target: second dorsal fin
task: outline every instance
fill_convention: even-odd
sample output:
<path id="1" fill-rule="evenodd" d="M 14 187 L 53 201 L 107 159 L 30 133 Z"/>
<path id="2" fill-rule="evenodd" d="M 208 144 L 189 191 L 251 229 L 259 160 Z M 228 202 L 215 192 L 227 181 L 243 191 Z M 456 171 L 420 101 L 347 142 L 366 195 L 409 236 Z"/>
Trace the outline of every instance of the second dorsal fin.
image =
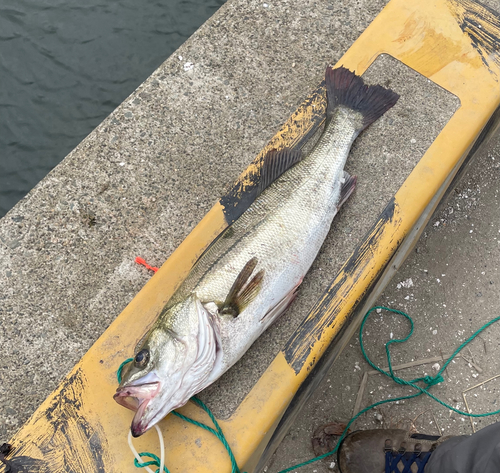
<path id="1" fill-rule="evenodd" d="M 248 174 L 245 180 L 239 180 L 228 193 L 221 198 L 220 202 L 223 207 L 226 220 L 229 225 L 233 223 L 240 215 L 246 211 L 259 195 L 287 170 L 302 159 L 302 152 L 297 148 L 284 148 L 278 151 L 274 149 L 270 151 L 260 160 L 259 165 L 254 167 L 255 170 Z"/>
<path id="2" fill-rule="evenodd" d="M 286 171 L 302 159 L 302 153 L 299 149 L 284 148 L 280 150 L 271 150 L 265 155 L 260 172 L 260 179 L 257 188 L 257 193 L 255 197 L 256 198 L 268 187 Z"/>

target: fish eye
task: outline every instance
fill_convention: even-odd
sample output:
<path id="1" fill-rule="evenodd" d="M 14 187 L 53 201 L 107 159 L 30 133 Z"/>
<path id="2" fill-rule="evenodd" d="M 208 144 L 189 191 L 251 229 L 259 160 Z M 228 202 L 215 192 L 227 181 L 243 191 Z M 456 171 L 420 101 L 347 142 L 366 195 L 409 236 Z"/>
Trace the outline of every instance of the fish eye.
<path id="1" fill-rule="evenodd" d="M 150 355 L 148 349 L 141 349 L 143 350 L 139 351 L 135 357 L 134 361 L 137 366 L 142 367 L 146 366 L 149 360 Z"/>

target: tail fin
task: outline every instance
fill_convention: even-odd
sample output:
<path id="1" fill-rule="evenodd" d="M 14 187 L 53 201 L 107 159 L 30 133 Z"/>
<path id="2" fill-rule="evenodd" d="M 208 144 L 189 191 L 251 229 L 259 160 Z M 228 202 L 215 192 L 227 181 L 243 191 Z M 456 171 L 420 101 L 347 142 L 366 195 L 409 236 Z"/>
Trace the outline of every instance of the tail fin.
<path id="1" fill-rule="evenodd" d="M 328 102 L 327 109 L 327 118 L 330 118 L 336 108 L 342 105 L 363 114 L 363 130 L 367 127 L 381 116 L 397 102 L 399 95 L 389 89 L 386 89 L 379 85 L 370 86 L 366 85 L 361 77 L 343 67 L 335 68 L 327 67 L 325 76 Z"/>

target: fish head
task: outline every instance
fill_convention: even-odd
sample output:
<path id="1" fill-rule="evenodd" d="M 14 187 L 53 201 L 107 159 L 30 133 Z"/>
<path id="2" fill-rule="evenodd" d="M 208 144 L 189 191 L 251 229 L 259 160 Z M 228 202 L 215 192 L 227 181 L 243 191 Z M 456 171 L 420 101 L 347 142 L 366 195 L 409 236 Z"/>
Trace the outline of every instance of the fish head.
<path id="1" fill-rule="evenodd" d="M 184 405 L 195 394 L 205 387 L 217 357 L 219 343 L 212 317 L 195 296 L 190 296 L 186 300 L 174 305 L 162 314 L 136 349 L 134 360 L 123 369 L 121 382 L 114 397 L 115 401 L 135 412 L 131 427 L 132 436 L 137 437 L 153 426 L 173 410 Z"/>

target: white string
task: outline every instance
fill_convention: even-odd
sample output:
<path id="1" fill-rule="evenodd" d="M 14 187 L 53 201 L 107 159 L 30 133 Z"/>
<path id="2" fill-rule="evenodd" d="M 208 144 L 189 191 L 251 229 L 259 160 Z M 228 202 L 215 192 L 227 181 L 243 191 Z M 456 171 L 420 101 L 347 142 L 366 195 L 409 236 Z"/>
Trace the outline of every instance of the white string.
<path id="1" fill-rule="evenodd" d="M 143 460 L 139 455 L 137 451 L 133 445 L 132 440 L 132 435 L 131 430 L 129 430 L 128 437 L 128 443 L 131 450 L 137 460 L 141 463 L 143 462 Z M 155 473 L 147 466 L 144 468 L 150 473 Z"/>
<path id="2" fill-rule="evenodd" d="M 165 458 L 164 456 L 165 452 L 164 445 L 164 441 L 162 433 L 158 425 L 153 426 L 156 428 L 159 437 L 161 453 L 160 460 L 160 473 L 164 473 Z"/>
<path id="3" fill-rule="evenodd" d="M 156 428 L 158 434 L 160 445 L 161 456 L 160 457 L 160 473 L 163 473 L 165 462 L 165 456 L 164 441 L 162 433 L 158 425 L 153 426 Z M 132 435 L 131 430 L 129 430 L 128 437 L 128 443 L 131 450 L 138 462 L 141 463 L 145 460 L 140 457 L 132 442 Z M 155 473 L 146 465 L 145 469 L 150 473 Z"/>

